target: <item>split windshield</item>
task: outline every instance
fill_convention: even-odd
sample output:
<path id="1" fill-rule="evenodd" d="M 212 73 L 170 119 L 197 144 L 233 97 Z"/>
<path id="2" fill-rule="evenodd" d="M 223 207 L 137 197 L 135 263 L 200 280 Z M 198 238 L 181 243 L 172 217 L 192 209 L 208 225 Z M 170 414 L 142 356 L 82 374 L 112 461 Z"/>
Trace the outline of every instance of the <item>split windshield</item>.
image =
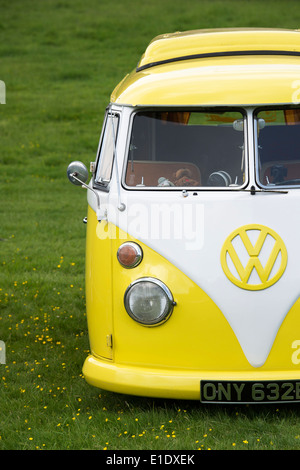
<path id="1" fill-rule="evenodd" d="M 291 186 L 300 185 L 300 151 L 299 147 L 300 137 L 300 108 L 290 109 L 271 109 L 261 110 L 256 113 L 258 141 L 257 156 L 257 174 L 258 182 L 263 186 L 268 188 L 282 186 Z"/>
<path id="2" fill-rule="evenodd" d="M 244 116 L 241 110 L 216 110 L 208 109 L 201 111 L 158 111 L 141 112 L 134 115 L 125 180 L 126 186 L 133 187 L 184 188 L 189 187 L 202 188 L 236 187 L 244 185 L 246 177 L 245 156 Z"/>

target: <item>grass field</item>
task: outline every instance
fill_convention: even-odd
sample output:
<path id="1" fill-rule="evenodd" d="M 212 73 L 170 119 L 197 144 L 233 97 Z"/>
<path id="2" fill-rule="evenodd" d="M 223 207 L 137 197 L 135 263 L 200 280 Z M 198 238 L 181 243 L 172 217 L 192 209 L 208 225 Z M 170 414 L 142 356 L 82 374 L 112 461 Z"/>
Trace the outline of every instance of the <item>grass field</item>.
<path id="1" fill-rule="evenodd" d="M 0 0 L 0 79 L 6 83 L 6 105 L 0 105 L 0 338 L 6 344 L 6 364 L 0 364 L 0 449 L 10 450 L 33 449 L 164 449 L 169 450 L 300 449 L 300 412 L 298 406 L 203 406 L 199 403 L 131 397 L 101 391 L 87 385 L 82 376 L 81 368 L 89 348 L 85 312 L 84 277 L 85 225 L 81 222 L 86 213 L 86 192 L 69 184 L 65 170 L 70 161 L 78 159 L 88 164 L 94 160 L 104 113 L 111 91 L 127 72 L 134 68 L 147 43 L 157 34 L 199 28 L 248 26 L 300 28 L 300 3 L 292 0 L 279 1 L 159 0 L 144 2 L 134 0 Z"/>

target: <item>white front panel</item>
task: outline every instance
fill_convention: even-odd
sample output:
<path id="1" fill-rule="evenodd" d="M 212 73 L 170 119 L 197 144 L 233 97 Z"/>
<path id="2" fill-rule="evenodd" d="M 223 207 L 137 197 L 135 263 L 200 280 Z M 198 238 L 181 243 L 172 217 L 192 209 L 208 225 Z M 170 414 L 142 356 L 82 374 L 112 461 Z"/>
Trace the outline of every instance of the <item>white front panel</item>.
<path id="1" fill-rule="evenodd" d="M 207 293 L 224 314 L 236 335 L 249 362 L 256 367 L 262 366 L 266 360 L 280 326 L 291 307 L 300 295 L 300 285 L 297 277 L 300 261 L 297 233 L 300 233 L 300 223 L 298 218 L 290 215 L 296 213 L 299 203 L 298 191 L 294 190 L 286 194 L 263 193 L 252 196 L 249 192 L 198 192 L 196 197 L 191 191 L 185 199 L 180 192 L 167 193 L 143 192 L 123 192 L 121 201 L 126 203 L 126 210 L 122 213 L 115 210 L 110 211 L 111 221 L 120 226 L 123 230 L 146 244 L 170 261 Z M 234 285 L 226 276 L 221 265 L 221 251 L 227 237 L 238 228 L 250 224 L 258 224 L 269 227 L 280 236 L 287 250 L 288 258 L 287 266 L 281 278 L 271 286 L 261 290 L 247 290 Z M 264 265 L 272 249 L 272 240 L 266 240 L 260 256 L 261 264 Z M 244 247 L 236 245 L 236 251 L 244 265 L 247 261 L 247 255 Z M 249 283 L 260 282 L 254 269 Z M 275 262 L 274 270 L 278 269 Z"/>

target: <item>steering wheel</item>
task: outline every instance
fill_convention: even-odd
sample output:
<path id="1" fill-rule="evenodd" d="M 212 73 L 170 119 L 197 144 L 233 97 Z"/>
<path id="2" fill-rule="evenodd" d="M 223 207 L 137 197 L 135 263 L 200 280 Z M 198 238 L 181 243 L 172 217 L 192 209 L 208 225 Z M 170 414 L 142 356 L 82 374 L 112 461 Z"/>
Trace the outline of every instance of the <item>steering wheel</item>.
<path id="1" fill-rule="evenodd" d="M 220 187 L 229 186 L 232 182 L 230 175 L 226 172 L 221 170 L 216 172 L 211 173 L 209 177 L 207 182 L 207 186 L 213 186 Z"/>

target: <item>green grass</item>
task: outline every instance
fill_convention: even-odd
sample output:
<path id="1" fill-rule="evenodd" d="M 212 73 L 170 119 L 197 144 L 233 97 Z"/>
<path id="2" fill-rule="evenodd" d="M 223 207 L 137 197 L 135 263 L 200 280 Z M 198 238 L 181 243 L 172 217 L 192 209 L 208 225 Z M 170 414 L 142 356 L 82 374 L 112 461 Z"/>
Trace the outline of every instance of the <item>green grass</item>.
<path id="1" fill-rule="evenodd" d="M 157 0 L 146 2 L 135 0 L 69 0 L 0 0 L 0 79 L 6 83 L 6 105 L 0 105 L 0 339 L 6 343 L 6 364 L 0 364 L 0 449 L 165 449 L 169 450 L 230 449 L 300 449 L 300 419 L 298 406 L 204 406 L 197 402 L 149 399 L 114 394 L 90 387 L 82 378 L 81 367 L 89 349 L 85 314 L 84 275 L 85 227 L 81 220 L 86 214 L 86 192 L 69 184 L 65 170 L 71 160 L 80 159 L 87 165 L 94 160 L 105 108 L 115 85 L 135 66 L 149 41 L 157 34 L 199 28 L 249 26 L 298 28 L 300 24 L 300 9 L 297 1 L 281 1 Z"/>

